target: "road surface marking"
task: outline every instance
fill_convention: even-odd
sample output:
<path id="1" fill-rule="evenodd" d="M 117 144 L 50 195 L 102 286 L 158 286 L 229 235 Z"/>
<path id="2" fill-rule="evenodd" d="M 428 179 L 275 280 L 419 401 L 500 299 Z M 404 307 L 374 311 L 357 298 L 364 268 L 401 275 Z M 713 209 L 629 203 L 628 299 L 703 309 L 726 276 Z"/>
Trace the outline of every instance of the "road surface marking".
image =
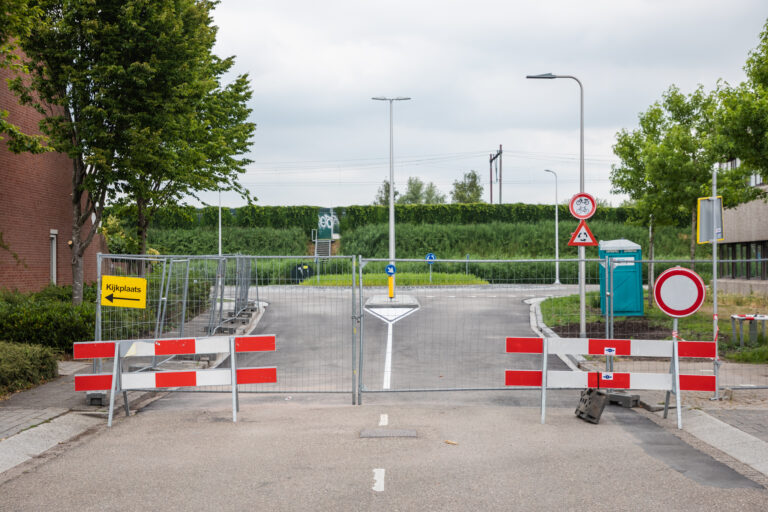
<path id="1" fill-rule="evenodd" d="M 383 382 L 383 389 L 386 390 L 390 389 L 391 377 L 392 355 L 392 333 L 393 327 L 391 323 L 388 323 L 387 334 L 387 341 L 385 362 Z"/>
<path id="2" fill-rule="evenodd" d="M 384 492 L 385 469 L 376 468 L 378 469 L 373 469 L 374 484 L 372 488 L 375 491 L 380 492 Z"/>
<path id="3" fill-rule="evenodd" d="M 388 414 L 381 414 L 380 417 L 379 426 L 387 426 L 388 424 Z"/>

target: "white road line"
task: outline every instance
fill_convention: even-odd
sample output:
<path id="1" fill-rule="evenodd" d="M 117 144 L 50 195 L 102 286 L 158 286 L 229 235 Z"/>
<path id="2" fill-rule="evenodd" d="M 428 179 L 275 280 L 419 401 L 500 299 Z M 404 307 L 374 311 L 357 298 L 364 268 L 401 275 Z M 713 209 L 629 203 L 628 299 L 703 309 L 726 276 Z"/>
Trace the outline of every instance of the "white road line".
<path id="1" fill-rule="evenodd" d="M 384 490 L 385 473 L 385 469 L 377 468 L 378 469 L 373 469 L 373 473 L 374 483 L 372 490 L 379 492 L 383 492 Z"/>
<path id="2" fill-rule="evenodd" d="M 387 426 L 388 424 L 388 414 L 381 414 L 380 417 L 379 426 Z"/>
<path id="3" fill-rule="evenodd" d="M 391 377 L 392 355 L 392 333 L 393 327 L 391 323 L 387 323 L 387 342 L 385 362 L 384 370 L 383 385 L 383 389 L 386 390 L 390 389 Z"/>

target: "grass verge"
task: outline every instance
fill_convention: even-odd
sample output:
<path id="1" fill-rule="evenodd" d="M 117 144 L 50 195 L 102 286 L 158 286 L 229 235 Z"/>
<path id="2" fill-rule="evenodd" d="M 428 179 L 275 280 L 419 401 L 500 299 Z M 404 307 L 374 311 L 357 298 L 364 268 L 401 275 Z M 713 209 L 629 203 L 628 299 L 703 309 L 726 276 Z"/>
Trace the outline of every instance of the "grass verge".
<path id="1" fill-rule="evenodd" d="M 487 285 L 488 282 L 473 275 L 450 273 L 432 273 L 431 283 L 429 273 L 397 273 L 395 282 L 400 286 L 426 286 Z M 311 277 L 302 282 L 301 286 L 352 286 L 351 274 L 339 275 L 335 274 L 330 274 Z M 384 274 L 364 274 L 363 279 L 364 286 L 388 286 L 388 276 Z"/>

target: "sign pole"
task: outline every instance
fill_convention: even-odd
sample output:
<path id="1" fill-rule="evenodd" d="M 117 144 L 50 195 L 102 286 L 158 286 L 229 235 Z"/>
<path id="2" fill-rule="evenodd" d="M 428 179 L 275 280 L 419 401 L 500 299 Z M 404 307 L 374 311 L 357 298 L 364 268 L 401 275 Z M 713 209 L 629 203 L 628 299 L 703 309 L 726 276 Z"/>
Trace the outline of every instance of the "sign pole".
<path id="1" fill-rule="evenodd" d="M 682 415 L 681 406 L 680 385 L 678 347 L 678 319 L 676 316 L 673 320 L 673 362 L 674 366 L 673 385 L 676 398 L 677 420 L 677 428 L 682 430 Z"/>
<path id="2" fill-rule="evenodd" d="M 717 288 L 717 268 L 718 236 L 716 224 L 717 220 L 717 213 L 716 209 L 717 203 L 717 170 L 715 165 L 712 176 L 712 202 L 713 206 L 712 211 L 712 275 L 713 311 L 713 339 L 715 343 L 715 357 L 713 362 L 715 381 L 715 392 L 713 400 L 719 400 L 719 369 L 720 363 L 719 359 L 718 338 L 718 311 Z"/>

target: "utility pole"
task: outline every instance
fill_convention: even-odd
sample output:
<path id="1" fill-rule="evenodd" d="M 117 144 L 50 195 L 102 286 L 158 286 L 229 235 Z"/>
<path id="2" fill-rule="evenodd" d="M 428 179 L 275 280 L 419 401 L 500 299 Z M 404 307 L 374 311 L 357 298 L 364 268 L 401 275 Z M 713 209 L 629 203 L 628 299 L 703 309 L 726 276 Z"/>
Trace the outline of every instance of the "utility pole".
<path id="1" fill-rule="evenodd" d="M 490 178 L 490 204 L 493 204 L 493 184 L 494 180 L 493 173 L 493 164 L 498 158 L 497 167 L 497 175 L 499 186 L 499 198 L 498 203 L 501 204 L 502 202 L 502 156 L 502 146 L 500 143 L 499 148 L 496 154 L 489 154 Z"/>

